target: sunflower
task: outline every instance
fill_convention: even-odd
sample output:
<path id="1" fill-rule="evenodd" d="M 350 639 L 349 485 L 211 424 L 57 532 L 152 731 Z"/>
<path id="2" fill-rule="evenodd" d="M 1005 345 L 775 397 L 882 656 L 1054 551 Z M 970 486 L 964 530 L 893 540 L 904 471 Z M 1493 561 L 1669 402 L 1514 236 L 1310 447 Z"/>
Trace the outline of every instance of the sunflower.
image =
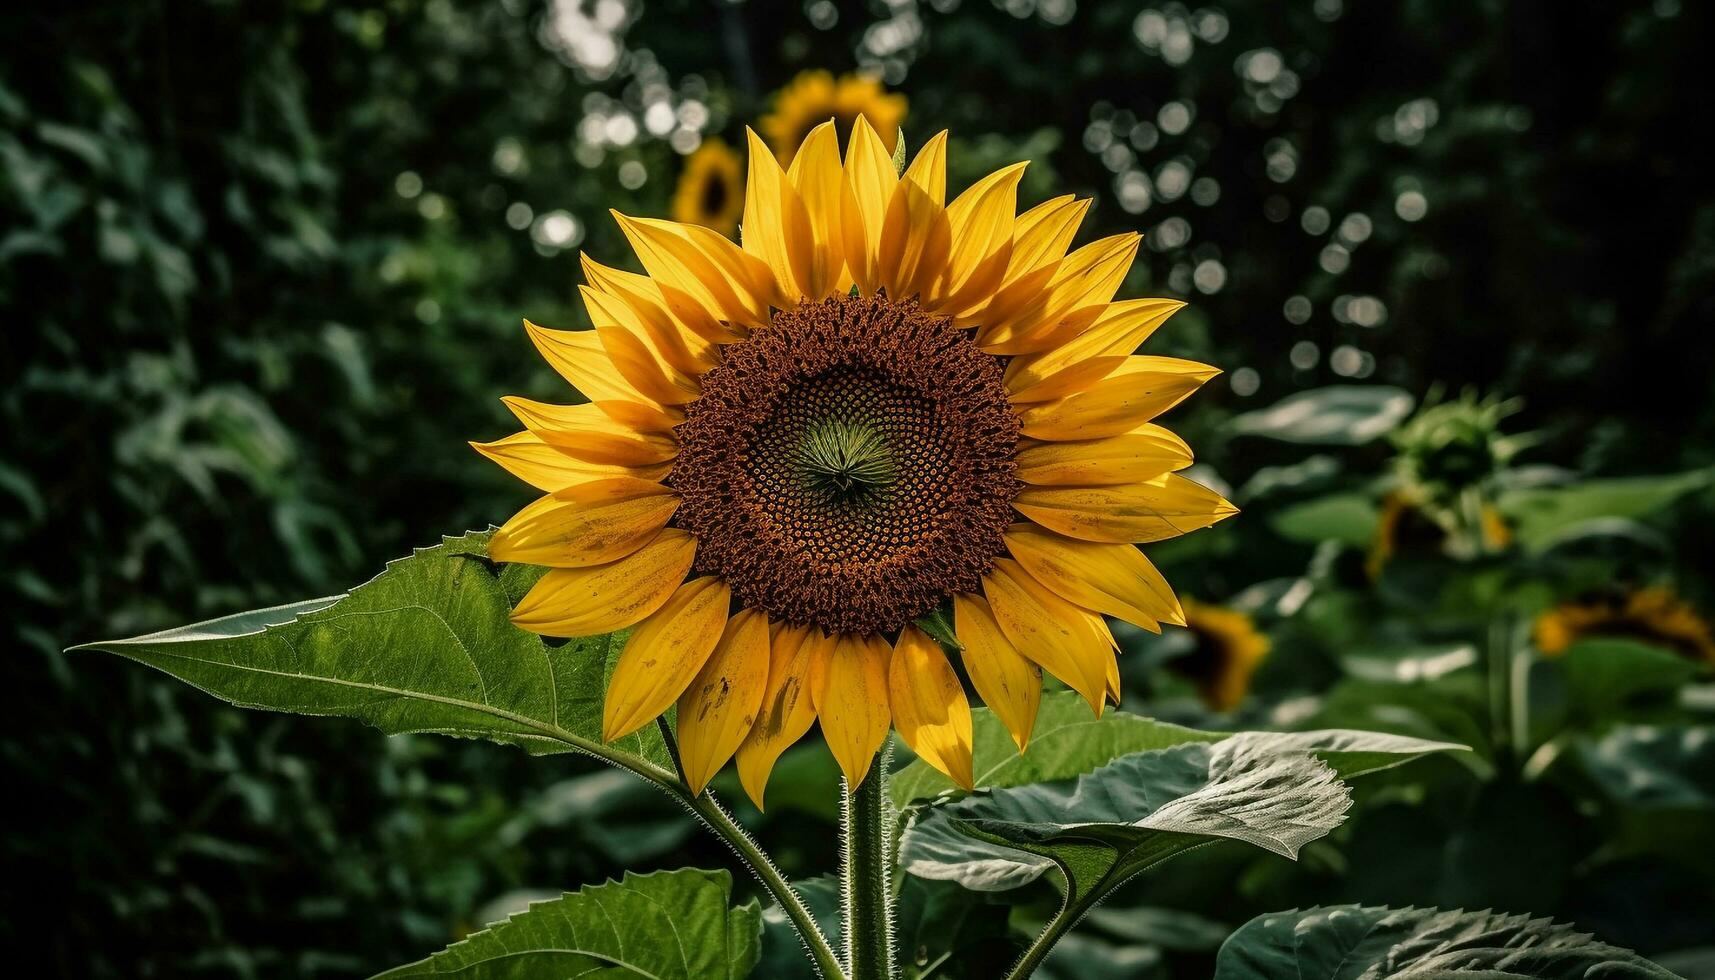
<path id="1" fill-rule="evenodd" d="M 1210 709 L 1225 712 L 1235 709 L 1248 691 L 1251 677 L 1272 646 L 1269 638 L 1257 629 L 1251 616 L 1239 610 L 1182 599 L 1185 625 L 1193 636 L 1195 645 L 1190 652 L 1167 662 L 1167 669 L 1194 682 L 1200 697 Z"/>
<path id="2" fill-rule="evenodd" d="M 877 79 L 865 75 L 849 74 L 836 78 L 826 70 L 808 70 L 800 73 L 775 95 L 774 110 L 760 119 L 760 126 L 768 142 L 783 165 L 789 163 L 814 127 L 832 116 L 841 140 L 847 139 L 857 118 L 865 118 L 888 152 L 892 154 L 899 129 L 906 115 L 908 102 L 904 95 L 888 92 Z"/>
<path id="3" fill-rule="evenodd" d="M 743 190 L 742 163 L 737 153 L 718 137 L 707 138 L 687 159 L 676 188 L 671 207 L 673 221 L 708 227 L 730 238 L 735 236 L 743 209 Z"/>
<path id="4" fill-rule="evenodd" d="M 1710 625 L 1690 605 L 1663 586 L 1592 594 L 1541 613 L 1534 624 L 1535 645 L 1546 656 L 1559 657 L 1578 640 L 1588 637 L 1611 637 L 1637 639 L 1665 646 L 1695 662 L 1715 666 L 1715 636 Z"/>
<path id="5" fill-rule="evenodd" d="M 1385 565 L 1397 555 L 1445 555 L 1459 552 L 1456 517 L 1450 512 L 1425 503 L 1419 495 L 1395 489 L 1383 496 L 1374 539 L 1365 566 L 1371 578 L 1379 578 Z M 1493 552 L 1505 549 L 1512 541 L 1511 529 L 1497 509 L 1485 503 L 1478 512 L 1478 530 L 1482 552 Z"/>
<path id="6" fill-rule="evenodd" d="M 615 215 L 648 274 L 626 273 L 583 258 L 592 332 L 525 327 L 540 352 L 591 403 L 562 406 L 505 398 L 526 431 L 476 448 L 546 493 L 494 533 L 493 559 L 550 566 L 511 614 L 519 627 L 548 636 L 584 636 L 631 628 L 609 682 L 602 722 L 605 740 L 632 733 L 675 705 L 683 776 L 696 792 L 735 754 L 743 786 L 760 807 L 773 762 L 816 721 L 852 787 L 861 782 L 892 725 L 920 757 L 969 788 L 972 716 L 958 673 L 917 622 L 950 616 L 967 676 L 1023 748 L 1030 736 L 1045 669 L 1079 692 L 1097 713 L 1119 691 L 1115 647 L 1104 613 L 1151 630 L 1184 621 L 1170 586 L 1135 546 L 1204 528 L 1236 512 L 1231 503 L 1176 473 L 1192 461 L 1186 443 L 1152 421 L 1218 372 L 1202 363 L 1131 353 L 1182 303 L 1168 299 L 1111 300 L 1139 246 L 1134 232 L 1067 250 L 1088 204 L 1065 195 L 1014 215 L 1021 163 L 986 177 L 946 205 L 945 132 L 930 141 L 900 176 L 876 131 L 858 119 L 843 161 L 832 122 L 816 127 L 787 171 L 751 132 L 742 246 L 700 226 Z"/>

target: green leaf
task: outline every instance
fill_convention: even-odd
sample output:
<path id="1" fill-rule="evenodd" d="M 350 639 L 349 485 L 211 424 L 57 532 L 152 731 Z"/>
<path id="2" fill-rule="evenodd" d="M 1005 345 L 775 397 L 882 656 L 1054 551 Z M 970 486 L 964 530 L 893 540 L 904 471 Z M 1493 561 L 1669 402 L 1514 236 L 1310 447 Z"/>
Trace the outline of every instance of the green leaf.
<path id="1" fill-rule="evenodd" d="M 989 708 L 973 709 L 973 755 L 976 786 L 992 790 L 1070 778 L 1092 771 L 1130 754 L 1200 742 L 1217 742 L 1231 737 L 1231 733 L 1197 730 L 1114 709 L 1095 719 L 1087 703 L 1073 692 L 1055 692 L 1044 695 L 1032 739 L 1023 755 L 1018 753 L 1003 724 Z M 1269 735 L 1277 744 L 1290 750 L 1317 754 L 1333 765 L 1337 774 L 1346 779 L 1400 764 L 1428 753 L 1464 749 L 1462 745 L 1364 731 L 1332 730 Z M 900 808 L 958 790 L 950 780 L 920 760 L 914 760 L 891 777 L 890 788 L 895 805 Z"/>
<path id="2" fill-rule="evenodd" d="M 1513 527 L 1516 539 L 1530 551 L 1541 551 L 1578 534 L 1581 526 L 1621 518 L 1641 518 L 1666 506 L 1687 493 L 1706 488 L 1715 480 L 1715 468 L 1677 474 L 1592 480 L 1555 487 L 1529 487 L 1501 495 L 1496 505 Z"/>
<path id="3" fill-rule="evenodd" d="M 1319 544 L 1325 541 L 1334 541 L 1358 548 L 1367 548 L 1375 540 L 1379 518 L 1376 506 L 1368 495 L 1356 493 L 1342 493 L 1311 499 L 1281 509 L 1269 521 L 1271 527 L 1283 537 L 1291 541 L 1307 544 Z"/>
<path id="4" fill-rule="evenodd" d="M 1236 434 L 1259 436 L 1295 443 L 1333 445 L 1361 445 L 1387 434 L 1410 414 L 1415 404 L 1414 396 L 1402 389 L 1390 386 L 1338 385 L 1294 393 L 1269 407 L 1235 416 L 1229 424 Z"/>
<path id="5" fill-rule="evenodd" d="M 892 156 L 892 163 L 898 176 L 903 176 L 907 166 L 907 155 L 905 131 L 900 126 L 897 130 L 895 145 Z"/>
<path id="6" fill-rule="evenodd" d="M 1087 702 L 1073 692 L 1044 693 L 1028 750 L 1021 756 L 1003 723 L 989 708 L 973 709 L 973 761 L 976 784 L 984 788 L 1001 788 L 1069 778 L 1092 771 L 1124 755 L 1191 742 L 1220 740 L 1226 733 L 1200 731 L 1119 711 L 1107 711 L 1101 719 L 1095 718 Z M 949 779 L 920 760 L 914 760 L 892 776 L 889 787 L 896 808 L 958 789 Z"/>
<path id="7" fill-rule="evenodd" d="M 541 571 L 523 566 L 495 566 L 485 558 L 489 533 L 469 533 L 392 563 L 377 577 L 346 595 L 244 613 L 126 640 L 104 641 L 71 648 L 107 651 L 147 664 L 241 707 L 362 719 L 389 734 L 433 733 L 520 745 L 532 753 L 583 751 L 632 770 L 659 773 L 671 764 L 663 742 L 653 726 L 607 745 L 598 737 L 605 679 L 621 643 L 617 633 L 551 645 L 511 624 L 507 617 L 511 603 Z"/>
<path id="8" fill-rule="evenodd" d="M 1222 839 L 1240 840 L 1287 857 L 1341 823 L 1351 800 L 1331 765 L 1298 750 L 1279 750 L 1270 733 L 1243 733 L 1217 743 L 1193 743 L 1130 755 L 1070 782 L 1032 785 L 994 791 L 928 810 L 906 834 L 901 845 L 902 864 L 915 876 L 953 881 L 978 892 L 1018 888 L 1057 868 L 1070 905 L 1092 902 L 1134 874 L 1193 847 Z"/>
<path id="9" fill-rule="evenodd" d="M 1700 668 L 1696 663 L 1665 647 L 1633 639 L 1593 637 L 1580 640 L 1565 650 L 1560 660 L 1566 676 L 1569 693 L 1580 710 L 1589 718 L 1605 718 L 1634 700 L 1653 697 L 1665 699 L 1699 674 Z"/>
<path id="10" fill-rule="evenodd" d="M 1599 739 L 1580 741 L 1578 750 L 1587 772 L 1610 798 L 1631 808 L 1670 810 L 1715 810 L 1715 727 L 1635 725 L 1617 727 Z"/>
<path id="11" fill-rule="evenodd" d="M 762 911 L 761 918 L 763 928 L 761 956 L 757 976 L 773 980 L 819 980 L 814 964 L 805 954 L 803 942 L 782 907 L 772 902 Z M 841 941 L 839 879 L 832 874 L 793 882 L 792 888 L 800 897 L 831 944 L 837 949 Z"/>
<path id="12" fill-rule="evenodd" d="M 1276 980 L 1282 976 L 1308 980 L 1356 980 L 1360 977 L 1420 978 L 1426 980 L 1533 978 L 1556 980 L 1671 980 L 1674 974 L 1632 952 L 1605 944 L 1550 920 L 1495 913 L 1339 906 L 1264 915 L 1252 920 L 1227 939 L 1217 959 L 1215 980 Z"/>
<path id="13" fill-rule="evenodd" d="M 1071 782 L 1045 783 L 989 791 L 921 811 L 901 841 L 901 862 L 914 876 L 952 881 L 977 892 L 1017 889 L 1055 870 L 1069 909 L 1084 909 L 1135 874 L 1193 847 L 1223 839 L 1239 840 L 1287 857 L 1340 824 L 1351 799 L 1341 778 L 1375 772 L 1426 754 L 1461 747 L 1398 736 L 1352 730 L 1291 733 L 1248 732 L 1126 755 Z"/>
<path id="14" fill-rule="evenodd" d="M 640 977 L 655 980 L 709 980 L 746 977 L 758 961 L 762 915 L 756 900 L 735 908 L 730 905 L 731 879 L 727 872 L 689 869 L 640 875 L 628 873 L 622 880 L 589 887 L 540 903 L 422 960 L 379 974 L 375 980 L 457 976 L 463 980 L 530 980 L 540 977 Z"/>

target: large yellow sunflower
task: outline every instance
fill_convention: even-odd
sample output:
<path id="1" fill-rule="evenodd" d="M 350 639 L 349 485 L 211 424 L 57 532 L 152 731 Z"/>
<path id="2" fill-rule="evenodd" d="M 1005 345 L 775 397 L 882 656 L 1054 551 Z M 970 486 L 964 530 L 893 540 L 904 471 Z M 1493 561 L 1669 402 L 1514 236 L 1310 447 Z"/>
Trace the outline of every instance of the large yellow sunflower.
<path id="1" fill-rule="evenodd" d="M 671 206 L 673 220 L 683 223 L 703 225 L 729 237 L 736 235 L 743 208 L 743 167 L 739 155 L 718 137 L 710 137 L 688 156 L 676 187 Z"/>
<path id="2" fill-rule="evenodd" d="M 1132 232 L 1067 250 L 1089 202 L 1061 196 L 1015 216 L 1020 164 L 1001 169 L 945 204 L 945 133 L 933 138 L 899 176 L 879 135 L 860 118 L 842 161 L 833 123 L 816 127 L 787 171 L 751 133 L 742 247 L 704 227 L 616 215 L 648 275 L 618 271 L 584 258 L 592 332 L 526 328 L 541 353 L 591 403 L 559 406 L 506 398 L 526 431 L 477 448 L 547 494 L 506 523 L 491 541 L 494 559 L 550 566 L 512 613 L 515 624 L 543 635 L 580 636 L 631 628 L 605 696 L 604 739 L 633 733 L 675 704 L 684 777 L 697 792 L 736 753 L 742 784 L 759 806 L 775 759 L 816 721 L 852 786 L 862 781 L 891 724 L 923 759 L 970 787 L 971 716 L 961 681 L 941 648 L 914 623 L 950 613 L 970 681 L 1024 747 L 1032 731 L 1044 668 L 1084 696 L 1096 713 L 1119 692 L 1115 645 L 1103 614 L 1152 630 L 1184 619 L 1170 587 L 1134 544 L 1178 536 L 1236 513 L 1222 497 L 1176 474 L 1192 461 L 1186 443 L 1152 421 L 1218 372 L 1202 363 L 1131 353 L 1182 303 L 1168 299 L 1111 300 L 1139 246 Z"/>
<path id="3" fill-rule="evenodd" d="M 876 78 L 851 73 L 837 78 L 826 70 L 809 70 L 800 73 L 775 95 L 773 111 L 761 118 L 759 126 L 782 164 L 789 164 L 809 133 L 832 116 L 840 138 L 844 139 L 851 133 L 856 119 L 864 117 L 891 154 L 909 103 L 904 95 L 888 92 Z"/>

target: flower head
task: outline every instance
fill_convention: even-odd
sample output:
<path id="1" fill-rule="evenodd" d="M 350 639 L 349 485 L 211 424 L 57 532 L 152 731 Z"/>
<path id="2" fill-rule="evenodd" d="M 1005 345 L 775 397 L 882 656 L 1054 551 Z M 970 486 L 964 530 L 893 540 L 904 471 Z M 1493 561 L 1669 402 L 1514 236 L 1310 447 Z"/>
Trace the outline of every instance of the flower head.
<path id="1" fill-rule="evenodd" d="M 671 206 L 672 219 L 681 223 L 702 225 L 729 237 L 736 234 L 743 207 L 743 167 L 739 155 L 718 137 L 710 137 L 688 156 L 676 187 Z"/>
<path id="2" fill-rule="evenodd" d="M 1250 615 L 1237 609 L 1183 599 L 1185 625 L 1194 637 L 1194 645 L 1190 652 L 1167 662 L 1168 669 L 1192 681 L 1204 703 L 1213 711 L 1231 711 L 1239 705 L 1248 691 L 1252 676 L 1271 648 L 1269 637 L 1259 631 Z"/>
<path id="3" fill-rule="evenodd" d="M 1557 606 L 1539 615 L 1533 629 L 1536 646 L 1546 656 L 1559 657 L 1578 640 L 1590 637 L 1629 638 L 1662 645 L 1697 663 L 1715 666 L 1715 630 L 1688 603 L 1663 586 L 1592 594 Z"/>
<path id="4" fill-rule="evenodd" d="M 782 164 L 789 164 L 812 130 L 832 116 L 841 141 L 847 140 L 856 120 L 863 117 L 879 137 L 889 153 L 893 152 L 898 131 L 906 115 L 908 102 L 904 95 L 888 92 L 876 78 L 854 73 L 837 77 L 825 70 L 808 70 L 800 73 L 775 95 L 773 111 L 760 119 L 760 129 Z"/>
<path id="5" fill-rule="evenodd" d="M 1082 694 L 1096 712 L 1119 694 L 1116 648 L 1104 614 L 1156 631 L 1185 620 L 1170 587 L 1136 546 L 1206 527 L 1236 512 L 1223 498 L 1177 474 L 1192 461 L 1186 443 L 1152 421 L 1217 373 L 1205 364 L 1131 353 L 1182 303 L 1157 299 L 1112 301 L 1137 248 L 1138 235 L 1122 234 L 1068 250 L 1087 204 L 1064 196 L 1015 215 L 1021 163 L 988 176 L 946 204 L 944 134 L 930 141 L 901 176 L 877 133 L 859 117 L 843 159 L 831 121 L 812 131 L 787 171 L 752 133 L 741 245 L 700 226 L 615 215 L 648 274 L 623 273 L 585 258 L 584 296 L 594 331 L 528 330 L 540 352 L 590 403 L 553 405 L 507 398 L 526 431 L 476 448 L 546 493 L 494 534 L 493 558 L 550 566 L 512 613 L 518 626 L 546 635 L 581 636 L 632 628 L 609 683 L 602 732 L 610 740 L 637 730 L 675 704 L 684 776 L 697 791 L 735 754 L 742 782 L 759 805 L 773 762 L 816 721 L 851 783 L 861 781 L 891 725 L 924 760 L 971 786 L 971 715 L 959 674 L 917 621 L 950 613 L 966 675 L 1024 747 L 1039 703 L 1043 669 Z"/>

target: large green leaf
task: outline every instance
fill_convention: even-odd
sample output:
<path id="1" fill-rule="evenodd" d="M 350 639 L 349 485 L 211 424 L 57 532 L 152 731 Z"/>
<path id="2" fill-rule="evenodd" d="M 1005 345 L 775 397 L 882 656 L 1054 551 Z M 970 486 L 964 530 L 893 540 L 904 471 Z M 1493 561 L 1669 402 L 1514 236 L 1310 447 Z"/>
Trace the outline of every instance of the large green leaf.
<path id="1" fill-rule="evenodd" d="M 1715 468 L 1675 474 L 1591 480 L 1561 486 L 1524 488 L 1503 494 L 1496 504 L 1513 526 L 1516 539 L 1532 551 L 1547 548 L 1575 534 L 1582 525 L 1620 518 L 1641 518 L 1666 506 L 1684 494 L 1708 487 L 1715 478 Z"/>
<path id="2" fill-rule="evenodd" d="M 1673 973 L 1629 951 L 1602 943 L 1551 920 L 1493 913 L 1341 906 L 1264 915 L 1252 920 L 1229 937 L 1218 956 L 1215 980 L 1277 980 L 1283 976 L 1306 980 L 1380 980 L 1390 978 L 1425 980 L 1540 978 L 1544 980 L 1671 980 Z"/>
<path id="3" fill-rule="evenodd" d="M 973 710 L 973 755 L 976 786 L 987 790 L 1072 778 L 1087 773 L 1130 754 L 1192 743 L 1217 742 L 1231 737 L 1231 733 L 1193 729 L 1118 710 L 1108 711 L 1098 720 L 1083 699 L 1070 691 L 1044 695 L 1031 742 L 1024 753 L 1019 753 L 999 718 L 986 707 Z M 1347 778 L 1398 765 L 1428 753 L 1464 749 L 1460 745 L 1365 731 L 1330 730 L 1317 732 L 1281 733 L 1268 736 L 1284 750 L 1316 753 L 1330 763 L 1340 776 Z M 920 760 L 914 760 L 894 775 L 889 787 L 897 807 L 957 791 L 952 781 Z"/>
<path id="4" fill-rule="evenodd" d="M 1357 445 L 1369 442 L 1390 432 L 1411 413 L 1415 400 L 1411 394 L 1397 387 L 1378 385 L 1337 385 L 1295 393 L 1268 407 L 1235 416 L 1229 424 L 1235 433 L 1258 436 L 1297 443 L 1336 445 Z"/>
<path id="5" fill-rule="evenodd" d="M 1270 526 L 1285 539 L 1305 544 L 1318 545 L 1325 541 L 1335 541 L 1357 548 L 1367 548 L 1375 538 L 1379 522 L 1379 512 L 1370 495 L 1359 493 L 1339 493 L 1310 499 L 1281 508 L 1269 520 Z"/>
<path id="6" fill-rule="evenodd" d="M 660 769 L 670 763 L 664 744 L 654 727 L 604 746 L 598 731 L 605 678 L 619 647 L 618 636 L 601 636 L 552 645 L 508 622 L 509 605 L 539 571 L 521 566 L 496 567 L 486 559 L 488 533 L 469 533 L 390 564 L 380 575 L 346 595 L 245 613 L 126 640 L 104 641 L 73 648 L 105 650 L 152 666 L 241 707 L 358 718 L 390 734 L 428 732 L 517 744 L 536 754 L 581 750 L 632 768 Z"/>
<path id="7" fill-rule="evenodd" d="M 1715 811 L 1715 726 L 1676 726 L 1632 725 L 1616 727 L 1598 739 L 1579 742 L 1579 754 L 1590 777 L 1614 801 L 1634 808 Z"/>
<path id="8" fill-rule="evenodd" d="M 463 980 L 535 980 L 539 978 L 648 978 L 652 980 L 730 980 L 747 976 L 758 961 L 762 913 L 756 900 L 735 908 L 730 905 L 731 879 L 727 872 L 687 869 L 643 875 L 628 874 L 620 881 L 586 887 L 553 900 L 541 902 L 427 958 L 380 974 L 375 980 L 405 980 L 432 977 L 457 977 Z"/>
<path id="9" fill-rule="evenodd" d="M 928 810 L 906 833 L 901 848 L 903 866 L 918 877 L 955 881 L 975 891 L 997 891 L 1020 887 L 1057 868 L 1070 904 L 1089 901 L 1139 871 L 1193 847 L 1221 839 L 1237 839 L 1291 858 L 1303 846 L 1340 824 L 1351 801 L 1332 766 L 1300 750 L 1277 748 L 1268 733 L 1245 733 L 1214 744 L 1198 742 L 1130 755 L 1070 782 L 1031 785 L 989 792 Z"/>

